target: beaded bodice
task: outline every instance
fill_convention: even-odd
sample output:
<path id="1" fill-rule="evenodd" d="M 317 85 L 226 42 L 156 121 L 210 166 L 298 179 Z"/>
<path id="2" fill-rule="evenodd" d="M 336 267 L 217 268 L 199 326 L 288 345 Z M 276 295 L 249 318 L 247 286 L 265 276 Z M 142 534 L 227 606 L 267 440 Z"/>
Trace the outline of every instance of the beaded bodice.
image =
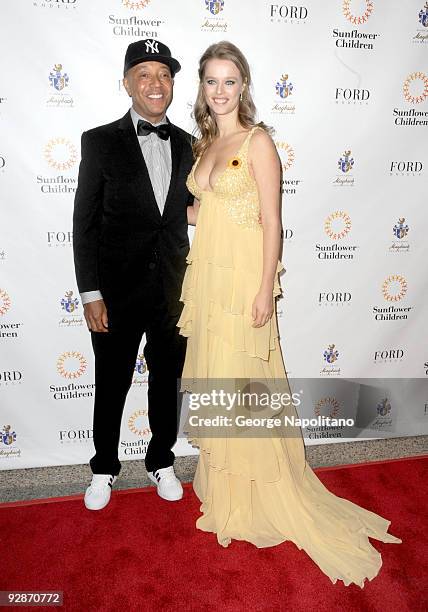
<path id="1" fill-rule="evenodd" d="M 225 209 L 232 221 L 246 228 L 262 229 L 259 220 L 260 209 L 258 192 L 256 182 L 249 172 L 248 159 L 248 150 L 251 137 L 256 129 L 261 129 L 256 126 L 251 129 L 236 155 L 229 160 L 226 168 L 218 177 L 211 191 L 201 190 L 195 179 L 195 170 L 200 160 L 200 156 L 196 161 L 186 181 L 189 191 L 200 201 L 204 193 L 212 193 L 218 198 L 219 202 Z"/>

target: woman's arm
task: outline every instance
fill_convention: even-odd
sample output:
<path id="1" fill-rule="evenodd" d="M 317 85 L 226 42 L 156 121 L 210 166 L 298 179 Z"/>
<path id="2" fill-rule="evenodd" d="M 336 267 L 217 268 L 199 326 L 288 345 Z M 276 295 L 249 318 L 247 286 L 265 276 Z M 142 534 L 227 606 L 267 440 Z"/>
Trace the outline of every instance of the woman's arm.
<path id="1" fill-rule="evenodd" d="M 200 205 L 199 200 L 195 199 L 193 203 L 193 205 L 187 207 L 187 214 L 188 224 L 191 225 L 196 225 L 198 213 Z"/>
<path id="2" fill-rule="evenodd" d="M 280 247 L 281 228 L 280 209 L 280 164 L 277 152 L 272 140 L 266 132 L 257 129 L 251 140 L 249 152 L 249 162 L 258 188 L 261 213 L 261 221 L 263 229 L 263 272 L 259 291 L 254 300 L 252 313 L 255 327 L 261 327 L 271 318 L 273 311 L 273 288 L 278 262 Z"/>

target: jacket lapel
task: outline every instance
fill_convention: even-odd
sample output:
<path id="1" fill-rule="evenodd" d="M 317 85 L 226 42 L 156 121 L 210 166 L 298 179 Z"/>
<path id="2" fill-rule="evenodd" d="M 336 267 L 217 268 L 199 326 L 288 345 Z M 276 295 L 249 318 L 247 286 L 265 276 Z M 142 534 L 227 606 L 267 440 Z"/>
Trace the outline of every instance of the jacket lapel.
<path id="1" fill-rule="evenodd" d="M 169 121 L 171 130 L 170 132 L 171 148 L 171 161 L 172 163 L 170 183 L 162 217 L 165 217 L 171 204 L 175 191 L 178 172 L 180 166 L 182 153 L 182 144 L 178 134 L 178 130 Z"/>
<path id="2" fill-rule="evenodd" d="M 130 169 L 135 168 L 135 171 L 141 181 L 142 187 L 142 194 L 144 198 L 148 203 L 148 207 L 156 217 L 160 218 L 160 212 L 156 201 L 147 167 L 143 156 L 129 110 L 124 117 L 120 120 L 119 129 L 121 132 L 127 157 L 129 161 Z M 174 160 L 172 163 L 174 169 Z"/>

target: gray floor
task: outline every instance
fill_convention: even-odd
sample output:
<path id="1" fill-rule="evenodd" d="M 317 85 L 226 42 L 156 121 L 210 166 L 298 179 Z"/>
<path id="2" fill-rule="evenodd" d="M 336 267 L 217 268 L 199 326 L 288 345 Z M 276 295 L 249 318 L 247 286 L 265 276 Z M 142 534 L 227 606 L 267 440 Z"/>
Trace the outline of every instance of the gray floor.
<path id="1" fill-rule="evenodd" d="M 90 481 L 91 473 L 89 465 L 75 465 L 71 466 L 62 466 L 0 471 L 0 502 L 46 498 L 78 494 L 82 494 Z M 428 454 L 428 436 L 415 436 L 417 437 L 394 438 L 343 443 L 324 444 L 307 447 L 307 459 L 312 467 L 339 465 Z M 152 484 L 147 477 L 143 461 L 122 461 L 122 470 L 115 486 L 116 489 L 143 487 Z M 177 457 L 175 465 L 176 473 L 182 482 L 192 481 L 197 461 L 196 455 L 189 457 Z"/>

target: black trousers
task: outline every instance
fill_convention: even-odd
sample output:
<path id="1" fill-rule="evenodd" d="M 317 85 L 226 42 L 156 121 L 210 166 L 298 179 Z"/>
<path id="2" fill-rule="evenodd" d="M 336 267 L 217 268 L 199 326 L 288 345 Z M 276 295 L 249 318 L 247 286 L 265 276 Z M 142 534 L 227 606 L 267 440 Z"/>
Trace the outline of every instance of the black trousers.
<path id="1" fill-rule="evenodd" d="M 113 318 L 114 322 L 106 333 L 91 332 L 95 359 L 95 397 L 93 427 L 93 436 L 96 453 L 89 462 L 93 473 L 118 475 L 121 468 L 118 453 L 122 415 L 127 394 L 131 385 L 139 346 L 144 332 L 147 338 L 144 353 L 149 373 L 148 382 L 148 416 L 152 437 L 149 443 L 145 461 L 147 472 L 172 465 L 175 457 L 172 450 L 177 438 L 182 394 L 178 393 L 178 380 L 181 375 L 185 357 L 186 339 L 179 335 L 176 325 L 180 314 L 171 315 L 159 283 L 155 283 L 137 308 L 134 306 L 127 317 Z"/>

